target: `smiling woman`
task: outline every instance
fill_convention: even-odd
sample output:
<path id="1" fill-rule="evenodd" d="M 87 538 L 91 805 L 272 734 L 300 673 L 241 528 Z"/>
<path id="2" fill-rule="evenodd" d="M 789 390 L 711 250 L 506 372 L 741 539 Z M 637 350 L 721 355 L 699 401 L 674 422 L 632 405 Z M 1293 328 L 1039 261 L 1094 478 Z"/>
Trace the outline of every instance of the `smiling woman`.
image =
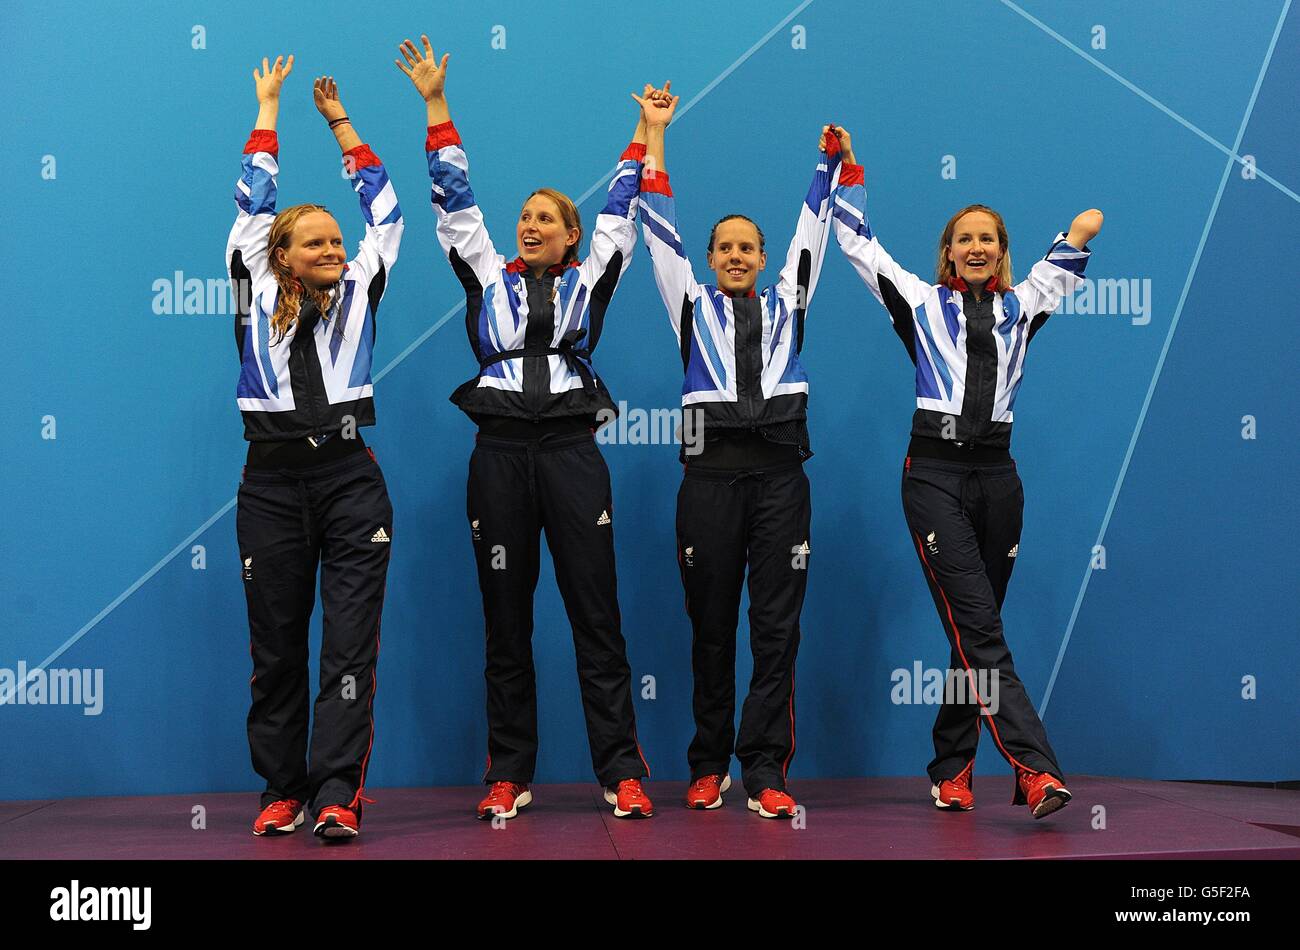
<path id="1" fill-rule="evenodd" d="M 244 152 L 235 194 L 238 210 L 225 253 L 236 300 L 235 338 L 241 369 L 237 391 L 249 448 L 238 496 L 237 531 L 248 610 L 253 668 L 248 734 L 254 768 L 267 782 L 253 834 L 272 836 L 294 831 L 312 811 L 317 836 L 348 839 L 359 834 L 365 779 L 373 737 L 372 709 L 379 630 L 392 529 L 392 510 L 382 473 L 357 430 L 375 422 L 371 376 L 376 316 L 403 232 L 402 215 L 384 166 L 352 128 L 332 77 L 319 77 L 313 85 L 314 102 L 338 142 L 360 202 L 366 231 L 356 256 L 347 262 L 338 223 L 321 204 L 303 204 L 276 212 L 278 161 L 277 121 L 281 86 L 293 68 L 292 55 L 253 71 L 260 113 Z M 308 632 L 319 566 L 323 612 L 320 683 L 309 757 Z M 340 684 L 349 684 L 354 694 L 339 702 Z"/>
<path id="2" fill-rule="evenodd" d="M 594 772 L 616 817 L 650 817 L 653 805 L 640 784 L 649 772 L 637 741 L 628 664 L 617 598 L 609 473 L 593 437 L 597 419 L 613 419 L 618 410 L 591 362 L 608 305 L 632 255 L 644 132 L 640 123 L 613 176 L 604 208 L 597 216 L 588 256 L 580 260 L 581 222 L 573 202 L 555 189 L 539 188 L 528 196 L 516 222 L 517 257 L 509 261 L 495 248 L 468 180 L 468 159 L 444 96 L 449 54 L 438 59 L 426 35 L 419 46 L 407 39 L 396 62 L 426 103 L 426 148 L 439 241 L 466 293 L 466 332 L 479 369 L 451 397 L 479 426 L 468 478 L 467 509 L 485 615 L 488 738 L 487 795 L 478 805 L 478 818 L 513 817 L 530 802 L 537 754 L 536 688 L 531 646 L 534 593 L 540 561 L 539 535 L 544 527 L 573 634 Z"/>
<path id="3" fill-rule="evenodd" d="M 705 259 L 713 282 L 698 282 L 677 228 L 675 201 L 666 170 L 665 135 L 678 101 L 667 84 L 637 99 L 647 128 L 647 165 L 655 171 L 642 179 L 642 220 L 656 279 L 681 354 L 683 414 L 700 414 L 704 450 L 688 458 L 677 500 L 678 561 L 692 628 L 695 736 L 687 753 L 691 774 L 684 804 L 695 809 L 717 809 L 730 785 L 729 767 L 734 752 L 748 796 L 748 808 L 766 819 L 794 819 L 798 806 L 785 785 L 795 748 L 794 676 L 810 553 L 811 497 L 803 464 L 811 455 L 806 419 L 809 382 L 800 357 L 805 318 L 818 278 L 829 233 L 830 199 L 839 164 L 838 142 L 824 130 L 811 184 L 800 206 L 794 234 L 776 281 L 755 293 L 767 260 L 764 234 L 753 220 L 742 214 L 726 214 L 711 230 Z M 750 594 L 750 642 L 754 658 L 753 679 L 742 710 L 739 736 L 734 728 L 736 639 L 739 606 L 747 568 Z"/>
<path id="4" fill-rule="evenodd" d="M 928 768 L 935 806 L 958 813 L 974 808 L 973 767 L 982 722 L 987 725 L 998 750 L 1014 769 L 1013 802 L 1028 805 L 1033 818 L 1043 818 L 1064 806 L 1071 797 L 1041 721 L 1016 674 L 999 614 L 1019 551 L 1024 492 L 1009 450 L 1013 413 L 1030 341 L 1065 296 L 1079 286 L 1090 252 L 1086 245 L 1100 230 L 1103 214 L 1094 208 L 1075 216 L 1068 233 L 1059 233 L 1024 281 L 1013 285 L 1009 236 L 1001 215 L 982 203 L 962 208 L 949 219 L 939 239 L 936 284 L 900 268 L 884 249 L 866 217 L 864 169 L 855 163 L 850 133 L 836 128 L 845 163 L 835 197 L 835 233 L 844 252 L 871 292 L 884 306 L 915 367 L 916 407 L 903 473 L 902 500 L 913 543 L 950 644 L 950 665 L 973 681 L 991 671 L 1000 687 L 996 704 L 975 690 L 975 701 L 943 701 L 932 730 L 935 755 Z"/>
<path id="5" fill-rule="evenodd" d="M 523 206 L 517 226 L 517 235 L 521 259 L 529 266 L 543 269 L 556 261 L 566 263 L 577 260 L 579 246 L 583 233 L 580 215 L 577 208 L 568 196 L 552 188 L 540 188 L 530 195 Z"/>
<path id="6" fill-rule="evenodd" d="M 1011 287 L 1013 282 L 1009 236 L 1001 215 L 993 209 L 981 204 L 974 204 L 961 209 L 950 218 L 940 237 L 937 270 L 937 282 L 946 285 L 958 277 L 969 284 L 982 286 L 996 275 L 998 286 Z"/>

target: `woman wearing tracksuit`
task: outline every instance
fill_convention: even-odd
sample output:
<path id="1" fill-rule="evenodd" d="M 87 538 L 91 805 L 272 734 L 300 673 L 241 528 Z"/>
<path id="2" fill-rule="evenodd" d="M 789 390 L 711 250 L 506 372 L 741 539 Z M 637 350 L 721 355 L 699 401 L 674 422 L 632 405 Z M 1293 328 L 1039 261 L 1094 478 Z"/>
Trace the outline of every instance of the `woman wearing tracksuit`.
<path id="1" fill-rule="evenodd" d="M 678 101 L 666 87 L 640 100 L 647 129 L 647 173 L 642 182 L 641 217 L 657 283 L 676 336 L 683 368 L 683 430 L 704 434 L 702 444 L 683 445 L 684 476 L 678 495 L 676 522 L 679 566 L 692 628 L 693 708 L 696 730 L 688 751 L 691 779 L 684 804 L 701 810 L 719 807 L 730 784 L 729 767 L 734 746 L 751 810 L 765 818 L 792 818 L 797 805 L 785 786 L 795 748 L 794 677 L 810 551 L 810 490 L 802 463 L 812 455 L 805 418 L 809 383 L 799 357 L 806 311 L 818 278 L 829 233 L 829 203 L 839 162 L 837 140 L 819 157 L 811 186 L 800 208 L 795 233 L 776 283 L 755 294 L 757 280 L 766 263 L 763 234 L 754 222 L 738 214 L 722 218 L 709 237 L 707 261 L 714 283 L 699 283 L 683 248 L 664 159 L 664 132 Z M 735 730 L 735 656 L 739 603 L 748 565 L 750 596 L 750 641 L 755 664 L 737 738 Z"/>
<path id="2" fill-rule="evenodd" d="M 468 476 L 467 511 L 486 620 L 487 795 L 478 805 L 478 818 L 512 817 L 529 802 L 537 752 L 536 684 L 532 655 L 533 597 L 540 569 L 539 533 L 544 529 L 572 629 L 593 768 L 616 817 L 650 817 L 653 807 L 639 780 L 649 774 L 636 737 L 630 675 L 617 600 L 609 473 L 593 438 L 597 413 L 614 411 L 614 402 L 591 364 L 606 309 L 635 247 L 635 218 L 644 139 L 641 132 L 624 153 L 595 226 L 588 258 L 577 260 L 583 227 L 571 200 L 550 188 L 529 195 L 517 223 L 518 257 L 509 261 L 495 248 L 467 178 L 467 159 L 444 96 L 447 54 L 438 62 L 426 35 L 420 49 L 407 39 L 397 63 L 425 100 L 429 125 L 426 146 L 439 241 L 467 294 L 466 330 L 478 367 L 475 376 L 456 390 L 451 399 L 479 425 Z"/>
<path id="3" fill-rule="evenodd" d="M 1071 797 L 1043 726 L 1014 669 L 999 613 L 1016 559 L 1022 522 L 1023 491 L 1009 448 L 1015 402 L 1029 342 L 1064 297 L 1079 285 L 1090 253 L 1087 244 L 1100 230 L 1103 215 L 1094 208 L 1077 216 L 1020 284 L 1013 284 L 1008 235 L 1000 214 L 983 205 L 966 206 L 951 217 L 941 236 L 935 284 L 902 269 L 884 250 L 866 218 L 863 168 L 855 163 L 848 131 L 837 129 L 845 162 L 835 197 L 834 226 L 840 246 L 872 294 L 883 304 L 916 369 L 917 406 L 902 479 L 903 505 L 912 540 L 951 647 L 951 667 L 961 678 L 965 702 L 947 690 L 933 729 L 935 756 L 928 768 L 936 807 L 962 811 L 973 808 L 973 764 L 983 715 L 997 746 L 1016 773 L 1012 804 L 1027 804 L 1034 818 L 1042 818 L 1064 806 Z M 990 676 L 997 678 L 997 703 L 991 702 Z"/>
<path id="4" fill-rule="evenodd" d="M 293 56 L 254 72 L 260 114 L 245 149 L 235 196 L 238 209 L 225 254 L 237 302 L 235 337 L 241 370 L 236 392 L 249 446 L 237 507 L 237 535 L 248 607 L 253 668 L 248 733 L 254 768 L 266 781 L 254 835 L 290 833 L 304 821 L 304 804 L 313 812 L 317 836 L 348 839 L 359 834 L 366 773 L 373 739 L 373 704 L 382 606 L 392 531 L 392 511 L 382 473 L 358 430 L 375 422 L 370 371 L 377 309 L 400 244 L 404 222 L 384 166 L 353 129 L 330 77 L 315 80 L 314 101 L 336 137 L 361 205 L 366 230 L 356 256 L 347 262 L 339 226 L 324 206 L 300 205 L 277 211 L 278 138 L 275 132 L 281 84 L 292 68 Z M 319 566 L 323 612 L 320 683 L 308 749 L 308 629 Z"/>

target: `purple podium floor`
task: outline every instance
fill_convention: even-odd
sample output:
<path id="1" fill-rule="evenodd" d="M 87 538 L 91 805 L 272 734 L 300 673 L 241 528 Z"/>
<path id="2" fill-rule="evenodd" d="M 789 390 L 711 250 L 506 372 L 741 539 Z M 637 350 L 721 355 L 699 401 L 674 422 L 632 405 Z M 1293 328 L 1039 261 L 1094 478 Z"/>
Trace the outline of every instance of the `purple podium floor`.
<path id="1" fill-rule="evenodd" d="M 648 782 L 658 813 L 648 821 L 615 820 L 595 784 L 535 785 L 533 804 L 499 828 L 471 817 L 482 788 L 370 789 L 361 838 L 342 845 L 322 843 L 304 829 L 283 838 L 255 838 L 250 832 L 257 805 L 256 793 L 232 793 L 0 802 L 0 859 L 688 859 L 1221 858 L 1300 859 L 1300 791 L 1080 776 L 1069 780 L 1075 798 L 1067 808 L 1044 820 L 1033 821 L 1024 807 L 1009 806 L 1011 777 L 998 775 L 976 783 L 977 808 L 969 813 L 944 813 L 932 806 L 925 778 L 805 780 L 791 784 L 805 810 L 802 822 L 766 821 L 747 811 L 739 785 L 728 792 L 724 808 L 694 812 L 680 805 L 684 782 Z M 198 805 L 206 828 L 193 828 Z"/>

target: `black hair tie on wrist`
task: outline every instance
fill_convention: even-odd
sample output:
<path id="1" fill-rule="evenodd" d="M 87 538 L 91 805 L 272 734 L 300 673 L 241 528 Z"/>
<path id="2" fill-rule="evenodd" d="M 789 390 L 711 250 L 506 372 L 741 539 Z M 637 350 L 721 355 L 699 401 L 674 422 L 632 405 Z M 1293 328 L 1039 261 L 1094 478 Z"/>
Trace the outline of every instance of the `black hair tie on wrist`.
<path id="1" fill-rule="evenodd" d="M 346 116 L 329 121 L 329 128 L 332 129 L 341 124 L 350 122 L 350 119 Z"/>

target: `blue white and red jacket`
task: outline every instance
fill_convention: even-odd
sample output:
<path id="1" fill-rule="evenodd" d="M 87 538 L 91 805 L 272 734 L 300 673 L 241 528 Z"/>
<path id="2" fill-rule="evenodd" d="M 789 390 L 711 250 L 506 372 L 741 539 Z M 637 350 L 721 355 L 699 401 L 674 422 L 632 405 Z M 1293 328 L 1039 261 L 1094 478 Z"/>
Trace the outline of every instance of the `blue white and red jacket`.
<path id="1" fill-rule="evenodd" d="M 331 312 L 322 320 L 310 298 L 304 298 L 302 315 L 310 332 L 298 333 L 304 322 L 295 318 L 281 339 L 270 327 L 280 290 L 269 265 L 267 241 L 277 210 L 278 138 L 273 130 L 254 130 L 246 144 L 235 192 L 237 215 L 226 247 L 226 260 L 236 299 L 235 337 L 241 368 L 236 394 L 248 441 L 279 441 L 337 433 L 350 419 L 357 427 L 375 424 L 371 367 L 376 328 L 375 315 L 386 286 L 388 273 L 397 258 L 404 224 L 394 190 L 380 159 L 364 144 L 348 151 L 350 182 L 359 199 L 366 230 L 356 256 L 348 261 L 333 294 Z"/>
<path id="2" fill-rule="evenodd" d="M 863 166 L 845 164 L 834 198 L 834 228 L 841 248 L 872 294 L 882 303 L 916 367 L 917 408 L 913 418 L 912 436 L 947 440 L 967 448 L 1008 449 L 1015 401 L 1021 383 L 1028 343 L 1065 296 L 1080 286 L 1090 250 L 1073 248 L 1059 232 L 1044 258 L 1035 263 L 1024 280 L 1010 288 L 998 287 L 995 278 L 985 285 L 990 294 L 979 301 L 959 278 L 949 286 L 933 284 L 900 267 L 884 249 L 867 221 Z"/>
<path id="3" fill-rule="evenodd" d="M 459 135 L 451 121 L 428 128 L 426 145 L 438 239 L 466 293 L 466 332 L 479 367 L 475 376 L 452 393 L 451 400 L 474 419 L 495 416 L 536 421 L 576 416 L 593 419 L 602 409 L 616 414 L 614 402 L 592 366 L 592 353 L 599 342 L 606 310 L 635 249 L 638 185 L 645 146 L 633 143 L 623 154 L 609 186 L 606 204 L 597 216 L 587 259 L 555 267 L 536 278 L 520 259 L 508 260 L 495 248 L 468 180 L 468 161 Z"/>
<path id="4" fill-rule="evenodd" d="M 778 424 L 805 421 L 809 381 L 799 357 L 806 313 L 816 287 L 829 235 L 830 202 L 840 162 L 839 152 L 819 153 L 811 185 L 799 209 L 795 232 L 776 282 L 747 297 L 732 297 L 714 285 L 697 281 L 678 229 L 674 198 L 666 172 L 647 175 L 642 182 L 641 217 L 656 281 L 678 343 L 683 369 L 682 404 L 702 411 L 705 436 L 722 428 L 769 432 Z"/>

